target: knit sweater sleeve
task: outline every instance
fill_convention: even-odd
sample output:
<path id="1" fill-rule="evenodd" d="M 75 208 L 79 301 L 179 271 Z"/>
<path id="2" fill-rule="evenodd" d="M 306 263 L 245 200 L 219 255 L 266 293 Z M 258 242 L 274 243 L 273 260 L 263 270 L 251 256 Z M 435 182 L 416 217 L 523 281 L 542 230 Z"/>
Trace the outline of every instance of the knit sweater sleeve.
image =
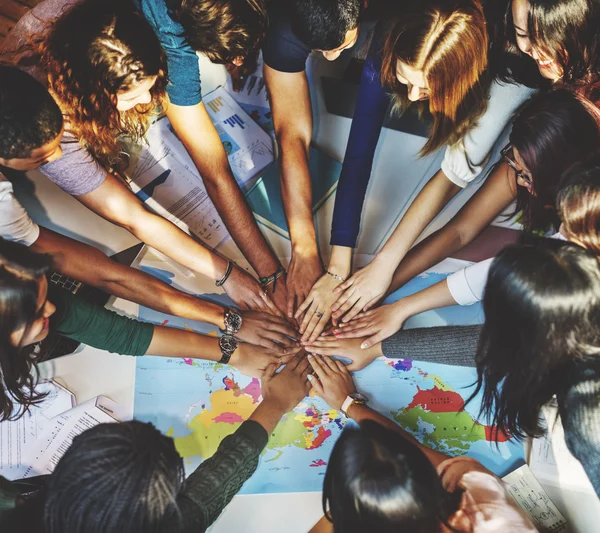
<path id="1" fill-rule="evenodd" d="M 566 443 L 569 450 L 582 465 L 599 498 L 600 496 L 600 462 L 598 458 L 600 454 L 600 361 L 578 365 L 569 380 L 570 386 L 562 393 L 557 395 L 560 414 L 564 429 Z"/>
<path id="2" fill-rule="evenodd" d="M 471 326 L 451 326 L 433 327 L 402 330 L 382 342 L 382 349 L 384 356 L 392 358 L 400 358 L 444 364 L 462 366 L 474 367 L 477 345 L 482 326 L 478 325 Z"/>
<path id="3" fill-rule="evenodd" d="M 261 425 L 253 421 L 244 421 L 235 433 L 223 439 L 214 455 L 202 463 L 188 478 L 184 489 L 177 498 L 183 527 L 179 530 L 185 533 L 203 532 L 212 524 L 257 468 L 260 454 L 267 444 L 268 434 Z"/>

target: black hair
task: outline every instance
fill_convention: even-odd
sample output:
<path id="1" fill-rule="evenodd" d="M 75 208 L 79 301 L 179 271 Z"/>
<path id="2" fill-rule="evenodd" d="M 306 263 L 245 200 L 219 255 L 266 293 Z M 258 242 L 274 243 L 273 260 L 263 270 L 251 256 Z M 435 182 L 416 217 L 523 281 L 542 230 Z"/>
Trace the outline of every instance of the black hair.
<path id="1" fill-rule="evenodd" d="M 513 147 L 517 148 L 524 163 L 531 172 L 533 180 L 533 196 L 523 187 L 518 187 L 516 207 L 515 212 L 522 212 L 522 222 L 527 230 L 546 230 L 553 226 L 557 227 L 559 221 L 555 207 L 556 197 L 563 174 L 576 163 L 594 153 L 600 145 L 600 130 L 598 122 L 598 113 L 589 102 L 566 89 L 557 89 L 534 97 L 522 110 L 513 122 L 510 138 Z"/>
<path id="2" fill-rule="evenodd" d="M 401 435 L 372 421 L 364 421 L 356 428 L 346 428 L 333 449 L 325 475 L 323 491 L 323 508 L 325 515 L 333 524 L 335 533 L 359 533 L 375 531 L 379 533 L 395 533 L 399 531 L 409 531 L 413 533 L 437 533 L 441 524 L 447 524 L 449 518 L 458 508 L 461 493 L 451 495 L 444 490 L 435 468 L 419 448 Z"/>
<path id="3" fill-rule="evenodd" d="M 35 253 L 24 245 L 0 239 L 0 370 L 2 375 L 3 385 L 0 395 L 0 420 L 17 419 L 25 413 L 31 405 L 40 402 L 46 395 L 33 392 L 37 381 L 37 371 L 32 372 L 41 357 L 41 353 L 34 353 L 34 346 L 14 346 L 11 341 L 11 334 L 24 326 L 26 336 L 29 326 L 36 320 L 40 277 L 48 274 L 52 264 L 50 256 Z"/>
<path id="4" fill-rule="evenodd" d="M 544 432 L 540 419 L 540 408 L 560 391 L 575 362 L 600 356 L 600 269 L 594 253 L 576 245 L 554 239 L 543 239 L 528 237 L 523 243 L 505 248 L 494 260 L 489 273 L 483 303 L 486 320 L 481 333 L 476 358 L 478 377 L 476 389 L 469 401 L 483 390 L 481 413 L 490 418 L 490 424 L 497 427 L 499 432 L 516 437 L 537 436 Z"/>
<path id="5" fill-rule="evenodd" d="M 348 31 L 358 27 L 362 8 L 362 0 L 290 0 L 290 16 L 292 31 L 304 44 L 312 49 L 327 51 L 336 49 L 342 45 Z"/>
<path id="6" fill-rule="evenodd" d="M 182 460 L 175 448 L 173 440 L 161 434 L 152 424 L 135 421 L 101 424 L 86 431 L 74 439 L 71 446 L 60 460 L 48 483 L 44 513 L 45 533 L 170 533 L 178 530 L 172 527 L 179 517 L 176 499 L 184 483 L 184 472 Z"/>
<path id="7" fill-rule="evenodd" d="M 0 159 L 27 159 L 33 150 L 37 149 L 54 140 L 61 133 L 63 125 L 63 116 L 57 104 L 44 86 L 28 74 L 13 66 L 0 65 Z"/>

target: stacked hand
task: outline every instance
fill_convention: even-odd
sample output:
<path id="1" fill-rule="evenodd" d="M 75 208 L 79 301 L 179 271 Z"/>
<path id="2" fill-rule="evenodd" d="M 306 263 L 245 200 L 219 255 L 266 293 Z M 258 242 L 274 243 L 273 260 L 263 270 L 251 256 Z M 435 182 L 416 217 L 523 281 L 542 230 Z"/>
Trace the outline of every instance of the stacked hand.
<path id="1" fill-rule="evenodd" d="M 323 336 L 310 343 L 304 344 L 304 349 L 309 353 L 314 355 L 329 356 L 336 356 L 348 359 L 352 362 L 346 367 L 348 371 L 357 371 L 363 369 L 380 356 L 383 355 L 380 342 L 367 349 L 361 348 L 362 338 L 356 338 L 342 339 L 330 336 Z"/>
<path id="2" fill-rule="evenodd" d="M 319 256 L 314 254 L 306 256 L 298 253 L 294 253 L 288 269 L 287 282 L 287 314 L 288 318 L 293 319 L 296 308 L 306 300 L 313 286 L 323 274 L 323 267 Z"/>
<path id="3" fill-rule="evenodd" d="M 334 325 L 341 321 L 345 323 L 349 322 L 360 313 L 371 308 L 383 298 L 391 283 L 394 271 L 382 261 L 374 260 L 370 264 L 358 271 L 334 290 L 334 294 L 338 297 L 331 309 Z"/>
<path id="4" fill-rule="evenodd" d="M 290 348 L 296 346 L 297 332 L 295 327 L 282 317 L 259 311 L 242 311 L 242 325 L 236 337 L 245 342 L 280 351 L 281 347 Z"/>
<path id="5" fill-rule="evenodd" d="M 341 282 L 332 276 L 326 273 L 314 285 L 306 299 L 298 309 L 295 315 L 296 320 L 301 321 L 300 328 L 300 332 L 302 335 L 302 341 L 307 341 L 311 342 L 317 339 L 324 329 L 331 316 L 331 307 L 336 299 L 333 291 Z"/>
<path id="6" fill-rule="evenodd" d="M 281 348 L 274 350 L 247 343 L 239 343 L 237 348 L 233 353 L 229 362 L 233 366 L 237 368 L 241 373 L 251 377 L 262 378 L 268 368 L 272 365 L 276 368 L 288 362 L 302 349 L 298 347 L 288 348 Z"/>
<path id="7" fill-rule="evenodd" d="M 243 310 L 249 310 L 249 309 L 271 313 L 280 316 L 284 316 L 261 286 L 256 279 L 236 265 L 233 268 L 230 275 L 224 284 L 223 287 L 228 296 Z"/>
<path id="8" fill-rule="evenodd" d="M 277 373 L 278 365 L 273 363 L 267 367 L 261 381 L 264 403 L 274 403 L 278 410 L 282 413 L 288 412 L 295 408 L 309 392 L 311 388 L 311 383 L 308 378 L 311 368 L 307 357 L 303 354 L 298 354 L 292 358 L 281 372 Z"/>
<path id="9" fill-rule="evenodd" d="M 309 360 L 317 379 L 311 379 L 313 388 L 317 394 L 321 397 L 333 408 L 339 410 L 342 406 L 347 396 L 357 391 L 351 376 L 344 364 L 337 360 L 332 359 L 328 357 L 314 356 L 309 356 Z"/>

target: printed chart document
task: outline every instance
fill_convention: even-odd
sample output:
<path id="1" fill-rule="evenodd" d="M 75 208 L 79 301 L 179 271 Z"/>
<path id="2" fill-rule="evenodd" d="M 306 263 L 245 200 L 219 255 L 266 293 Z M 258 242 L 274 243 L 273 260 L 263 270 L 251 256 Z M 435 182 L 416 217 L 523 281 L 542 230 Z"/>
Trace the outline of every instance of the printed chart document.
<path id="1" fill-rule="evenodd" d="M 228 237 L 228 231 L 209 197 L 204 183 L 187 151 L 175 134 L 168 120 L 164 118 L 152 125 L 147 134 L 147 145 L 134 157 L 128 173 L 133 192 L 151 209 L 201 240 L 214 249 Z M 239 185 L 246 188 L 255 177 L 274 161 L 272 139 L 253 121 L 222 87 L 204 96 L 204 103 L 222 142 L 234 175 Z"/>
<path id="2" fill-rule="evenodd" d="M 123 408 L 118 404 L 105 396 L 100 396 L 84 403 L 52 419 L 46 426 L 24 459 L 20 477 L 23 478 L 52 473 L 58 462 L 70 446 L 74 438 L 89 429 L 99 424 L 108 422 L 113 423 L 123 420 Z"/>
<path id="3" fill-rule="evenodd" d="M 550 498 L 532 472 L 528 465 L 524 465 L 503 478 L 503 480 L 508 486 L 509 493 L 514 500 L 525 513 L 529 516 L 536 527 L 544 531 L 548 531 L 554 533 L 568 533 L 567 521 Z"/>
<path id="4" fill-rule="evenodd" d="M 40 393 L 48 393 L 43 402 L 34 406 L 18 420 L 10 421 L 4 421 L 0 423 L 0 475 L 10 479 L 17 477 L 23 464 L 24 458 L 45 428 L 54 417 L 74 407 L 75 403 L 75 396 L 68 390 L 56 382 L 52 381 L 39 383 L 35 390 Z"/>

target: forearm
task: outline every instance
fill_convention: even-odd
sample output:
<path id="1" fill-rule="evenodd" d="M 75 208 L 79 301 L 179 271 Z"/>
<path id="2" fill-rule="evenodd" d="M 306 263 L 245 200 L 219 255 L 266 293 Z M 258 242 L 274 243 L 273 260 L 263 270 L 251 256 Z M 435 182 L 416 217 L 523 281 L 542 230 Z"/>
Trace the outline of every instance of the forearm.
<path id="1" fill-rule="evenodd" d="M 446 205 L 461 189 L 449 180 L 440 169 L 420 192 L 410 206 L 391 236 L 378 254 L 377 259 L 385 262 L 394 268 L 401 262 L 419 236 L 430 223 Z"/>
<path id="2" fill-rule="evenodd" d="M 180 329 L 161 326 L 154 326 L 154 332 L 149 346 L 145 355 L 154 355 L 168 357 L 184 357 L 192 359 L 203 359 L 213 361 L 217 361 L 221 359 L 222 355 L 217 338 L 199 334 L 194 332 Z"/>
<path id="3" fill-rule="evenodd" d="M 99 250 L 91 246 L 61 235 L 45 228 L 40 228 L 40 235 L 32 247 L 35 252 L 52 254 L 55 269 L 66 276 L 72 277 L 115 296 L 128 300 L 164 313 L 213 324 L 223 328 L 224 309 L 220 305 L 207 301 L 177 290 L 145 272 L 118 263 L 112 260 Z"/>
<path id="4" fill-rule="evenodd" d="M 258 423 L 265 429 L 268 434 L 272 433 L 284 414 L 283 410 L 276 404 L 268 399 L 263 400 L 249 418 L 249 420 L 252 420 Z"/>
<path id="5" fill-rule="evenodd" d="M 312 187 L 309 166 L 309 144 L 310 140 L 283 132 L 280 138 L 280 155 L 279 159 L 280 169 L 282 198 L 292 245 L 292 253 L 318 254 L 315 230 L 312 209 Z"/>
<path id="6" fill-rule="evenodd" d="M 328 271 L 343 278 L 348 278 L 351 270 L 353 248 L 341 246 L 332 246 L 331 255 L 328 268 Z"/>
<path id="7" fill-rule="evenodd" d="M 421 449 L 421 450 L 428 458 L 435 467 L 445 460 L 449 458 L 449 456 L 426 447 L 421 444 L 412 436 L 403 429 L 396 423 L 392 421 L 365 405 L 357 404 L 353 404 L 348 411 L 348 416 L 358 423 L 368 420 L 373 421 L 401 435 Z"/>

